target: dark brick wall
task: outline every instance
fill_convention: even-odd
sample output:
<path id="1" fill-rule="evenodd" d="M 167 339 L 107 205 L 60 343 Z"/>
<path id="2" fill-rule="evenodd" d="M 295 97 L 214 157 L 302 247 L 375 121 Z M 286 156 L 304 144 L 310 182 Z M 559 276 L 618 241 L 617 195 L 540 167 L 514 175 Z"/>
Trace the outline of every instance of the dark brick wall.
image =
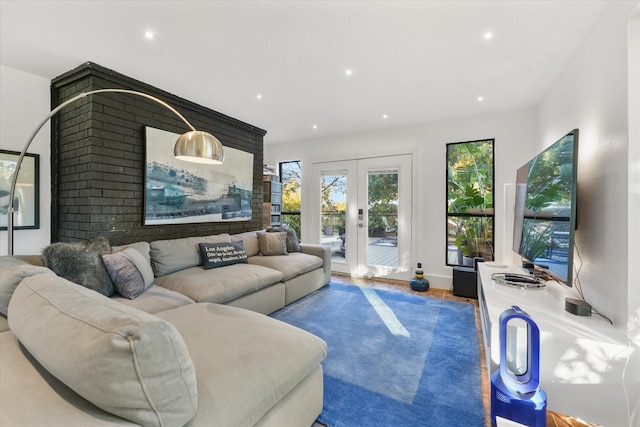
<path id="1" fill-rule="evenodd" d="M 212 133 L 225 145 L 254 154 L 253 216 L 251 221 L 143 226 L 144 205 L 145 125 L 181 134 L 189 129 L 175 114 L 156 102 L 136 95 L 117 93 L 96 94 L 80 99 L 61 110 L 52 121 L 52 242 L 71 242 L 105 235 L 114 246 L 144 240 L 148 241 L 214 234 L 224 232 L 235 233 L 262 228 L 262 202 L 263 194 L 262 175 L 264 130 L 257 128 L 92 63 L 87 63 L 52 80 L 51 90 L 53 107 L 83 92 L 105 88 L 120 88 L 138 91 L 154 96 L 166 102 L 186 117 L 196 129 Z"/>

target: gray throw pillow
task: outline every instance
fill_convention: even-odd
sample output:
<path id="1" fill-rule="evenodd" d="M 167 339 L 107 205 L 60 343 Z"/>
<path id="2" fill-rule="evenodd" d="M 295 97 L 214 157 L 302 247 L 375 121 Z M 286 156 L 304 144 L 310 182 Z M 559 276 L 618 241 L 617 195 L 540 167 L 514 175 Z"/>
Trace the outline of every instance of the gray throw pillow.
<path id="1" fill-rule="evenodd" d="M 144 290 L 153 283 L 154 279 L 152 268 L 144 255 L 137 250 L 132 248 L 128 248 L 115 253 L 102 255 L 102 259 L 110 277 L 114 283 L 115 289 L 122 296 L 129 299 L 133 299 L 140 295 Z"/>
<path id="2" fill-rule="evenodd" d="M 301 248 L 299 242 L 295 229 L 285 225 L 280 226 L 282 227 L 271 227 L 267 228 L 266 232 L 286 232 L 286 247 L 288 253 L 297 252 L 301 252 Z"/>
<path id="3" fill-rule="evenodd" d="M 288 255 L 286 244 L 286 232 L 278 232 L 270 233 L 259 231 L 255 234 L 257 234 L 259 250 L 261 255 L 265 256 L 284 255 Z"/>
<path id="4" fill-rule="evenodd" d="M 112 252 L 107 238 L 101 236 L 90 240 L 71 243 L 54 243 L 45 248 L 42 253 L 43 264 L 61 277 L 107 296 L 112 296 L 114 292 L 114 285 L 103 263 L 102 256 Z"/>

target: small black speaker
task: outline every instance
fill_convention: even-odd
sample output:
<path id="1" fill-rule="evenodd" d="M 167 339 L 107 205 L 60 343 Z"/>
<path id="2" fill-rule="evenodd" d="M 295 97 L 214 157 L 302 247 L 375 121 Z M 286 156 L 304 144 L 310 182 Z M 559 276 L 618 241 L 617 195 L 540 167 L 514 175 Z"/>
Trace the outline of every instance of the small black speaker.
<path id="1" fill-rule="evenodd" d="M 591 316 L 592 311 L 591 309 L 591 305 L 585 301 L 577 299 L 569 298 L 565 298 L 565 310 L 570 313 L 575 315 L 582 316 Z"/>

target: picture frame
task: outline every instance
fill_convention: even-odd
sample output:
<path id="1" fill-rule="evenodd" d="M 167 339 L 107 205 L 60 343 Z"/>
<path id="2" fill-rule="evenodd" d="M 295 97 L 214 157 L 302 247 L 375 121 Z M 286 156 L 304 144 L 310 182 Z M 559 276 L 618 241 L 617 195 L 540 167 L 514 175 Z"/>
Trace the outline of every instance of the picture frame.
<path id="1" fill-rule="evenodd" d="M 145 158 L 144 226 L 159 225 L 216 222 L 249 221 L 253 215 L 252 211 L 254 154 L 229 147 L 224 147 L 225 159 L 222 165 L 211 165 L 189 162 L 177 159 L 173 155 L 174 145 L 180 135 L 151 127 L 145 127 L 146 152 Z"/>
<path id="2" fill-rule="evenodd" d="M 14 221 L 13 226 L 14 230 L 25 229 L 39 229 L 39 169 L 39 155 L 26 153 L 24 157 L 19 173 L 14 196 Z M 9 197 L 11 186 L 12 175 L 15 170 L 20 154 L 20 152 L 6 150 L 0 150 L 0 230 L 7 230 L 8 218 Z"/>

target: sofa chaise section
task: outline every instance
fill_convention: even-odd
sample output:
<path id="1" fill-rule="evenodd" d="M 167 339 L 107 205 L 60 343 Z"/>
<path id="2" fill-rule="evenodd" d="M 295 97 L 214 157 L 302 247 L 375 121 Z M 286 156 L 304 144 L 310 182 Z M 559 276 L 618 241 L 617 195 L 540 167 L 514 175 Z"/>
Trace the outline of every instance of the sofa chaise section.
<path id="1" fill-rule="evenodd" d="M 326 356 L 327 347 L 324 341 L 305 331 L 255 312 L 217 304 L 199 303 L 159 313 L 158 317 L 174 325 L 183 337 L 194 361 L 198 380 L 199 409 L 191 425 L 206 425 L 207 420 L 216 419 L 216 425 L 227 426 L 254 426 L 270 411 L 269 417 L 274 417 L 281 411 L 287 412 L 300 405 L 305 418 L 297 420 L 295 425 L 310 426 L 322 410 L 322 391 L 323 387 L 321 362 Z"/>

